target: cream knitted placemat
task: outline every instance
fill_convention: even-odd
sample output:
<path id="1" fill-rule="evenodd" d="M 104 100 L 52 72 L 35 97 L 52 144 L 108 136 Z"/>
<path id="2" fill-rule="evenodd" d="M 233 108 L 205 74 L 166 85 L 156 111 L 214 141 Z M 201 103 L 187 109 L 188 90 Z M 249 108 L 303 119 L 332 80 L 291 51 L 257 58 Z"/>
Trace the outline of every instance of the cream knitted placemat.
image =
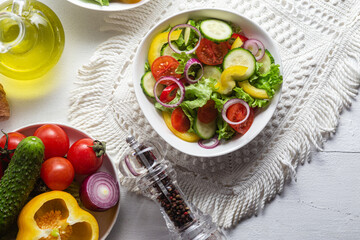
<path id="1" fill-rule="evenodd" d="M 211 214 L 213 218 L 220 226 L 228 228 L 238 223 L 242 218 L 251 216 L 282 191 L 285 182 L 295 175 L 296 168 L 309 159 L 311 145 L 321 149 L 321 144 L 335 131 L 340 113 L 344 107 L 349 107 L 357 92 L 360 82 L 360 2 L 356 0 L 213 0 L 153 0 L 133 10 L 125 11 L 110 15 L 106 20 L 103 30 L 117 30 L 120 34 L 100 45 L 88 64 L 84 65 L 79 71 L 75 87 L 71 95 L 69 117 L 71 124 L 85 130 L 97 138 L 106 141 L 109 153 L 117 164 L 126 149 L 125 137 L 130 132 L 140 139 L 154 139 L 167 147 L 167 159 L 174 163 L 177 171 L 179 184 L 189 199 L 203 211 Z M 255 21 L 267 31 L 278 45 L 283 63 L 284 81 L 280 101 L 273 117 L 264 130 L 250 143 L 241 149 L 225 156 L 213 158 L 197 158 L 182 154 L 165 143 L 150 126 L 140 109 L 135 96 L 132 83 L 132 66 L 135 53 L 140 42 L 147 32 L 162 19 L 183 10 L 192 9 L 202 7 L 209 7 L 231 9 Z M 132 188 L 134 183 L 126 181 L 120 176 L 123 185 Z"/>

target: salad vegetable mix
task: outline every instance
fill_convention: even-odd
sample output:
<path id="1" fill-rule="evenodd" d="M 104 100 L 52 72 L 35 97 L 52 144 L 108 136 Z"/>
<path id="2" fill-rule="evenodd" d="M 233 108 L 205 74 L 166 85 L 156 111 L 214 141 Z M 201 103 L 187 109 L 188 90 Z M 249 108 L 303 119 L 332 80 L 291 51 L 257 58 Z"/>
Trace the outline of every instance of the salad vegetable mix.
<path id="1" fill-rule="evenodd" d="M 279 88 L 282 82 L 279 65 L 275 64 L 274 59 L 261 41 L 257 39 L 249 39 L 242 31 L 239 26 L 217 19 L 194 20 L 190 19 L 186 24 L 182 24 L 172 27 L 156 35 L 149 46 L 148 61 L 145 65 L 145 73 L 141 80 L 141 86 L 145 95 L 153 99 L 155 108 L 161 111 L 165 122 L 169 129 L 178 137 L 186 141 L 193 142 L 199 141 L 200 146 L 207 148 L 212 148 L 219 144 L 219 139 L 229 140 L 237 134 L 244 135 L 252 125 L 255 115 L 256 109 L 266 107 Z M 213 139 L 211 146 L 202 144 L 204 139 Z"/>
<path id="2" fill-rule="evenodd" d="M 96 2 L 102 6 L 109 6 L 110 1 L 111 2 L 115 2 L 130 3 L 130 4 L 132 3 L 136 3 L 142 1 L 140 0 L 94 0 L 92 1 Z"/>

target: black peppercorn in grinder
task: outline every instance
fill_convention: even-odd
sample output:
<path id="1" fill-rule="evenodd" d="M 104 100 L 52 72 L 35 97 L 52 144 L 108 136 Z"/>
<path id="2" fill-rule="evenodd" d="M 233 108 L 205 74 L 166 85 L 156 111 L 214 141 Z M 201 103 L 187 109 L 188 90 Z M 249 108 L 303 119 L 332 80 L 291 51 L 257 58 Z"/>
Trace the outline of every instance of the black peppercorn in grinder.
<path id="1" fill-rule="evenodd" d="M 161 147 L 156 147 L 151 143 L 139 144 L 133 136 L 128 136 L 126 140 L 130 147 L 129 151 L 122 158 L 119 167 L 120 170 L 125 177 L 135 178 L 137 186 L 143 194 L 152 199 L 158 204 L 163 215 L 173 240 L 226 240 L 224 233 L 213 223 L 211 217 L 202 213 L 202 212 L 186 200 L 185 196 L 179 187 L 176 180 L 176 174 L 170 163 L 163 158 L 161 152 Z"/>

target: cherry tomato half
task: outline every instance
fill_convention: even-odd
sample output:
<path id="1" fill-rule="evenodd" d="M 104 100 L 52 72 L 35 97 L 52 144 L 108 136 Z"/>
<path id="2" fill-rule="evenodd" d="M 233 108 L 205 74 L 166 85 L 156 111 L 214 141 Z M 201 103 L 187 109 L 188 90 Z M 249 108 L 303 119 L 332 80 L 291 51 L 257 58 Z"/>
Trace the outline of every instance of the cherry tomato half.
<path id="1" fill-rule="evenodd" d="M 205 64 L 210 65 L 218 65 L 222 63 L 225 56 L 228 52 L 229 51 L 228 44 L 224 42 L 218 43 L 220 44 L 211 41 L 205 38 L 203 38 L 200 43 L 199 47 L 196 50 L 196 54 L 200 61 Z"/>
<path id="2" fill-rule="evenodd" d="M 165 88 L 162 92 L 159 98 L 161 102 L 166 103 L 171 102 L 176 96 L 177 91 L 179 87 L 177 87 L 179 86 L 175 83 L 165 87 Z"/>
<path id="3" fill-rule="evenodd" d="M 180 63 L 174 58 L 170 56 L 163 56 L 156 58 L 151 67 L 152 74 L 157 82 L 161 77 L 166 76 L 172 76 L 178 78 L 182 77 L 180 76 L 182 75 L 175 72 L 178 67 Z M 167 85 L 173 83 L 172 81 L 165 81 L 167 80 L 160 82 L 163 84 Z"/>
<path id="4" fill-rule="evenodd" d="M 66 159 L 62 157 L 54 157 L 48 159 L 44 162 L 43 163 L 41 169 L 41 173 L 40 175 L 45 184 L 51 189 L 54 190 L 63 190 L 70 186 L 71 183 L 73 182 L 75 173 L 72 164 Z"/>
<path id="5" fill-rule="evenodd" d="M 69 148 L 69 140 L 68 136 L 62 128 L 56 125 L 52 124 L 47 124 L 40 127 L 35 131 L 34 136 L 35 136 L 39 137 L 42 141 L 45 147 L 44 158 L 47 159 L 53 157 L 61 157 L 65 156 Z"/>
<path id="6" fill-rule="evenodd" d="M 101 167 L 103 160 L 103 156 L 105 153 L 105 144 L 99 141 L 94 140 L 90 138 L 84 138 L 79 140 L 72 144 L 69 150 L 67 155 L 67 159 L 71 162 L 74 168 L 76 174 L 86 175 L 91 174 L 97 171 Z"/>
<path id="7" fill-rule="evenodd" d="M 209 123 L 215 120 L 218 115 L 218 112 L 216 108 L 215 109 L 215 104 L 214 100 L 210 99 L 206 104 L 198 109 L 197 113 L 197 117 L 199 121 L 205 123 Z"/>
<path id="8" fill-rule="evenodd" d="M 240 103 L 236 103 L 229 107 L 229 108 L 226 113 L 227 117 L 230 121 L 238 122 L 245 118 L 247 112 L 245 106 L 244 106 Z M 248 131 L 252 124 L 254 119 L 254 111 L 251 107 L 250 109 L 250 113 L 248 118 L 245 122 L 241 124 L 235 125 L 230 124 L 230 125 L 234 130 L 243 135 L 244 134 Z"/>
<path id="9" fill-rule="evenodd" d="M 6 135 L 3 135 L 0 139 L 0 146 L 3 150 L 4 151 L 3 153 L 1 149 L 0 159 L 2 159 L 7 162 L 9 162 L 11 159 L 14 153 L 13 153 L 17 146 L 26 136 L 20 133 L 16 132 L 11 132 L 7 134 L 8 136 L 8 142 L 6 147 Z"/>
<path id="10" fill-rule="evenodd" d="M 190 121 L 186 115 L 183 111 L 182 108 L 179 107 L 174 110 L 171 115 L 171 123 L 174 128 L 175 129 L 180 132 L 187 132 L 190 128 Z"/>
<path id="11" fill-rule="evenodd" d="M 242 35 L 238 33 L 233 33 L 231 37 L 231 38 L 236 39 L 238 36 L 242 41 L 243 42 L 244 42 L 248 40 L 248 38 L 243 35 Z"/>

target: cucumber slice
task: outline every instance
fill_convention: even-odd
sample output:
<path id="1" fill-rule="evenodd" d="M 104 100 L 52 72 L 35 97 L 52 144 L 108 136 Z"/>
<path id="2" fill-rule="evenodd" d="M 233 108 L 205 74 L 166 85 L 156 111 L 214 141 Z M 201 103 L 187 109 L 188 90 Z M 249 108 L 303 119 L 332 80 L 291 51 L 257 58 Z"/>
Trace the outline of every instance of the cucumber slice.
<path id="1" fill-rule="evenodd" d="M 213 19 L 208 19 L 210 20 L 205 20 L 200 23 L 200 31 L 202 35 L 206 38 L 215 42 L 221 42 L 226 41 L 231 38 L 233 32 L 231 26 L 225 22 L 219 20 Z"/>
<path id="2" fill-rule="evenodd" d="M 221 73 L 222 73 L 220 68 L 216 66 L 211 66 L 207 65 L 203 67 L 203 77 L 206 78 L 213 78 L 217 80 L 217 82 L 220 82 L 221 77 Z"/>
<path id="3" fill-rule="evenodd" d="M 184 36 L 184 42 L 185 46 L 188 46 L 190 44 L 190 40 L 194 38 L 194 34 L 195 34 L 194 30 L 189 27 L 187 27 L 186 29 L 185 27 Z M 187 24 L 191 25 L 195 27 L 196 26 L 196 22 L 193 20 L 188 20 Z"/>
<path id="4" fill-rule="evenodd" d="M 170 47 L 168 43 L 166 44 L 164 44 L 163 48 L 161 50 L 161 56 L 166 56 L 164 55 L 171 56 L 172 56 L 173 53 L 175 53 Z M 178 48 L 176 44 L 174 43 L 172 43 L 172 46 L 176 49 L 178 50 Z"/>
<path id="5" fill-rule="evenodd" d="M 264 74 L 270 71 L 271 65 L 272 64 L 274 63 L 274 60 L 272 56 L 268 50 L 265 50 L 265 54 L 263 58 L 257 62 L 262 63 L 264 64 L 259 68 L 259 72 L 262 74 Z"/>
<path id="6" fill-rule="evenodd" d="M 146 95 L 150 97 L 154 98 L 154 91 L 153 91 L 156 81 L 153 76 L 151 71 L 147 71 L 143 76 L 140 84 L 142 89 L 145 94 Z M 157 95 L 159 96 L 161 93 L 163 89 L 162 85 L 161 84 L 158 84 L 162 86 L 157 87 Z"/>
<path id="7" fill-rule="evenodd" d="M 200 138 L 204 139 L 208 139 L 212 138 L 215 134 L 217 126 L 216 121 L 216 119 L 213 121 L 209 123 L 204 123 L 202 122 L 196 117 L 194 121 L 194 129 L 196 133 Z"/>
<path id="8" fill-rule="evenodd" d="M 244 66 L 248 68 L 245 74 L 240 78 L 236 80 L 240 81 L 245 80 L 252 76 L 255 72 L 256 68 L 256 60 L 253 54 L 248 50 L 241 48 L 237 48 L 228 52 L 228 53 L 224 58 L 223 64 L 223 68 L 225 69 L 232 66 Z"/>

